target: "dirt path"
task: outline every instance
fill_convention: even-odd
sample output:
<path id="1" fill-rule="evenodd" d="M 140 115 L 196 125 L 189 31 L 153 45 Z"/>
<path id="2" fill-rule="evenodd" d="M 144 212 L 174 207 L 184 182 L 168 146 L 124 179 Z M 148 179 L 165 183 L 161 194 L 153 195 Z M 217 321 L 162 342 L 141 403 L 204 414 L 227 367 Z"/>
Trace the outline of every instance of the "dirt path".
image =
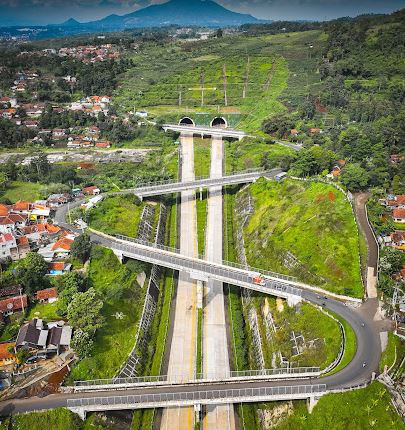
<path id="1" fill-rule="evenodd" d="M 373 232 L 368 222 L 367 216 L 366 205 L 369 195 L 366 193 L 358 193 L 353 195 L 354 197 L 354 206 L 358 224 L 366 240 L 367 246 L 367 265 L 366 272 L 367 292 L 368 298 L 377 298 L 377 276 L 379 252 L 378 246 Z"/>

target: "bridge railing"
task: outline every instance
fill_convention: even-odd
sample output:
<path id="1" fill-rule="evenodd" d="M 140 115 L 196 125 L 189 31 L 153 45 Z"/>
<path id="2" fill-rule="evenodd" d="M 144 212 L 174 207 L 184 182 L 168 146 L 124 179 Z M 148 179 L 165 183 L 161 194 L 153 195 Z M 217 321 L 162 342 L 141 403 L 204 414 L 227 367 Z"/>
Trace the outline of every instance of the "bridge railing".
<path id="1" fill-rule="evenodd" d="M 234 371 L 230 371 L 226 372 L 219 377 L 218 374 L 210 375 L 199 373 L 192 379 L 184 375 L 166 375 L 150 376 L 128 377 L 108 379 L 101 379 L 74 381 L 74 387 L 84 387 L 113 385 L 153 384 L 164 383 L 171 384 L 194 383 L 202 382 L 206 380 L 219 382 L 227 380 L 242 378 L 268 378 L 280 376 L 290 377 L 296 375 L 305 375 L 312 374 L 317 375 L 320 371 L 320 367 L 291 367 L 289 368 L 278 368 L 254 370 Z"/>
<path id="2" fill-rule="evenodd" d="M 123 409 L 130 409 L 145 406 L 153 407 L 153 405 L 168 405 L 175 402 L 179 404 L 183 403 L 187 404 L 200 403 L 204 404 L 213 403 L 222 403 L 228 400 L 240 399 L 242 401 L 255 401 L 256 398 L 260 400 L 268 399 L 301 398 L 310 397 L 317 394 L 320 395 L 326 392 L 326 384 L 315 384 L 316 385 L 280 386 L 272 387 L 250 388 L 219 390 L 194 391 L 188 392 L 173 392 L 119 396 L 97 397 L 93 397 L 74 399 L 67 399 L 67 408 L 82 408 L 90 410 L 96 410 L 100 408 Z"/>
<path id="3" fill-rule="evenodd" d="M 293 282 L 297 282 L 297 278 L 291 276 L 278 273 L 266 270 L 243 265 L 233 262 L 223 260 L 222 264 L 231 268 L 234 268 L 255 273 L 259 273 L 265 276 L 279 279 L 285 281 Z M 153 243 L 117 234 L 115 237 L 120 240 L 127 242 L 131 242 L 142 245 L 159 249 L 165 251 L 175 253 L 180 255 L 180 250 L 176 248 L 169 247 L 164 245 L 157 245 Z M 204 256 L 199 254 L 198 259 L 204 260 Z M 209 264 L 209 262 L 204 261 L 204 264 Z"/>
<path id="4" fill-rule="evenodd" d="M 168 186 L 172 185 L 185 186 L 201 181 L 211 181 L 215 182 L 235 179 L 241 177 L 255 175 L 267 174 L 272 172 L 272 170 L 266 170 L 262 169 L 249 169 L 242 171 L 226 175 L 220 178 L 214 179 L 209 176 L 199 176 L 195 177 L 195 180 L 183 182 L 176 180 L 169 179 L 169 180 L 158 181 L 145 183 L 142 183 L 133 188 L 125 189 L 120 192 L 136 192 L 158 187 L 159 186 Z"/>

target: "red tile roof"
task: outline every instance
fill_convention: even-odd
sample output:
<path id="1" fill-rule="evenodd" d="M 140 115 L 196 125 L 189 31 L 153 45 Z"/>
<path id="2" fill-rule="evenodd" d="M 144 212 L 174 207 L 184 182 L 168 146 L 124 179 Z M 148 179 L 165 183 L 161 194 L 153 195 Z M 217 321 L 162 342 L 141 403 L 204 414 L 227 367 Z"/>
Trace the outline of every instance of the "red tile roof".
<path id="1" fill-rule="evenodd" d="M 52 298 L 56 298 L 58 297 L 57 288 L 53 287 L 55 288 L 50 288 L 42 290 L 36 292 L 36 299 L 39 300 L 44 300 Z"/>
<path id="2" fill-rule="evenodd" d="M 15 355 L 13 352 L 9 352 L 9 348 L 10 349 L 15 347 L 15 342 L 8 342 L 4 343 L 1 343 L 0 346 L 0 360 L 10 360 L 15 359 L 16 356 Z"/>
<path id="3" fill-rule="evenodd" d="M 401 219 L 405 219 L 405 209 L 394 209 L 393 212 L 393 218 Z"/>
<path id="4" fill-rule="evenodd" d="M 9 212 L 9 208 L 5 205 L 4 204 L 0 204 L 0 216 L 7 216 Z"/>
<path id="5" fill-rule="evenodd" d="M 27 237 L 26 236 L 22 236 L 22 237 L 17 238 L 17 244 L 21 246 L 29 246 L 29 242 Z"/>
<path id="6" fill-rule="evenodd" d="M 21 231 L 25 234 L 31 234 L 37 232 L 45 232 L 46 230 L 46 224 L 35 224 L 27 226 L 26 226 L 21 229 Z"/>
<path id="7" fill-rule="evenodd" d="M 7 242 L 12 241 L 14 240 L 14 236 L 10 233 L 7 233 L 0 236 L 0 242 L 3 243 Z"/>
<path id="8" fill-rule="evenodd" d="M 57 226 L 52 224 L 46 224 L 44 225 L 47 231 L 52 234 L 59 233 L 61 229 Z"/>
<path id="9" fill-rule="evenodd" d="M 56 250 L 60 248 L 61 248 L 65 250 L 70 251 L 71 247 L 72 243 L 73 245 L 73 240 L 65 237 L 56 242 L 52 247 L 52 250 Z"/>
<path id="10" fill-rule="evenodd" d="M 65 268 L 65 262 L 49 262 L 48 265 L 48 269 L 51 270 L 64 270 Z"/>
<path id="11" fill-rule="evenodd" d="M 26 308 L 28 303 L 27 299 L 27 295 L 23 294 L 25 295 L 12 297 L 4 300 L 0 300 L 0 312 L 5 312 L 21 310 L 23 307 Z"/>
<path id="12" fill-rule="evenodd" d="M 94 191 L 95 190 L 99 188 L 96 186 L 88 186 L 90 187 L 86 187 L 82 189 L 82 192 L 88 194 L 92 194 Z"/>
<path id="13" fill-rule="evenodd" d="M 0 225 L 14 225 L 14 222 L 7 216 L 0 216 Z"/>
<path id="14" fill-rule="evenodd" d="M 12 205 L 12 209 L 20 211 L 26 211 L 30 210 L 31 206 L 31 203 L 26 201 L 19 201 Z"/>

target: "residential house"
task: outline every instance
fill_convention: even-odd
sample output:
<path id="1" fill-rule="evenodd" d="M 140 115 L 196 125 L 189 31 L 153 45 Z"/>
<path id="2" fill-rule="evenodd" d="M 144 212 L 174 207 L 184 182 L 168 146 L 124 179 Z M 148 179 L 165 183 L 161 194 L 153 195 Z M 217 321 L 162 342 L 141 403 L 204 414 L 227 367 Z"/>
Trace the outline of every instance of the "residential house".
<path id="1" fill-rule="evenodd" d="M 101 190 L 98 187 L 94 186 L 90 186 L 82 189 L 82 193 L 88 195 L 96 195 L 100 194 Z"/>
<path id="2" fill-rule="evenodd" d="M 9 216 L 0 216 L 0 233 L 6 234 L 9 233 L 13 232 L 15 230 L 15 226 L 14 221 L 11 220 Z"/>
<path id="3" fill-rule="evenodd" d="M 53 303 L 57 301 L 58 299 L 58 295 L 57 288 L 53 287 L 54 288 L 49 288 L 42 290 L 36 292 L 36 300 L 40 302 L 41 303 Z"/>
<path id="4" fill-rule="evenodd" d="M 27 295 L 22 295 L 16 296 L 6 299 L 0 300 L 0 312 L 4 315 L 2 316 L 7 316 L 12 314 L 17 311 L 23 311 L 27 308 L 28 300 Z"/>
<path id="5" fill-rule="evenodd" d="M 64 237 L 60 239 L 57 242 L 52 245 L 51 249 L 54 253 L 54 256 L 57 257 L 68 258 L 70 254 L 71 247 L 74 241 L 75 240 L 69 237 Z"/>
<path id="6" fill-rule="evenodd" d="M 31 249 L 29 241 L 27 237 L 25 236 L 19 236 L 21 237 L 17 237 L 17 243 L 18 255 L 18 259 L 20 259 L 25 258 L 28 253 L 29 253 Z"/>
<path id="7" fill-rule="evenodd" d="M 0 343 L 0 367 L 7 366 L 16 363 L 17 361 L 16 355 L 14 351 L 15 346 L 15 342 L 3 342 L 5 343 Z"/>
<path id="8" fill-rule="evenodd" d="M 29 214 L 32 208 L 32 203 L 31 203 L 27 201 L 21 201 L 18 201 L 10 207 L 10 212 L 14 213 L 23 214 Z"/>
<path id="9" fill-rule="evenodd" d="M 61 206 L 69 202 L 71 197 L 67 194 L 52 194 L 48 197 L 47 201 L 47 205 L 51 208 L 56 208 Z"/>
<path id="10" fill-rule="evenodd" d="M 71 264 L 63 261 L 59 261 L 61 262 L 49 262 L 48 265 L 48 275 L 62 275 L 69 272 L 71 269 Z"/>
<path id="11" fill-rule="evenodd" d="M 30 220 L 32 221 L 36 221 L 38 223 L 46 223 L 50 215 L 50 208 L 45 206 L 37 205 L 31 212 L 30 216 Z"/>
<path id="12" fill-rule="evenodd" d="M 399 223 L 405 223 L 405 209 L 403 208 L 393 209 L 393 213 L 392 215 L 394 222 Z"/>
<path id="13" fill-rule="evenodd" d="M 392 209 L 405 209 L 405 195 L 397 195 L 393 196 L 389 195 L 386 201 L 387 208 L 388 207 Z"/>
<path id="14" fill-rule="evenodd" d="M 29 128 L 37 128 L 39 124 L 39 121 L 37 120 L 26 120 L 23 122 L 26 127 Z"/>
<path id="15" fill-rule="evenodd" d="M 16 343 L 16 350 L 25 349 L 37 351 L 41 351 L 53 352 L 59 355 L 61 353 L 69 349 L 73 329 L 62 321 L 56 323 L 44 324 L 43 320 L 35 318 L 22 326 L 19 331 Z"/>
<path id="16" fill-rule="evenodd" d="M 309 132 L 311 133 L 309 134 L 322 134 L 323 132 L 323 130 L 319 128 L 310 128 Z"/>
<path id="17" fill-rule="evenodd" d="M 399 249 L 404 249 L 405 251 L 405 231 L 394 231 L 390 236 L 391 239 L 390 244 L 392 246 Z"/>
<path id="18" fill-rule="evenodd" d="M 15 257 L 18 252 L 17 244 L 16 239 L 11 233 L 6 233 L 0 236 L 0 259 L 5 259 L 9 258 L 16 259 Z"/>
<path id="19" fill-rule="evenodd" d="M 111 146 L 111 142 L 109 141 L 100 141 L 96 142 L 95 146 L 98 148 L 110 148 Z"/>
<path id="20" fill-rule="evenodd" d="M 66 136 L 66 130 L 64 129 L 53 129 L 52 132 L 52 136 L 55 138 L 61 138 Z"/>
<path id="21" fill-rule="evenodd" d="M 23 291 L 23 287 L 20 285 L 15 285 L 11 286 L 5 286 L 0 288 L 0 297 L 14 296 L 20 293 L 20 291 Z"/>

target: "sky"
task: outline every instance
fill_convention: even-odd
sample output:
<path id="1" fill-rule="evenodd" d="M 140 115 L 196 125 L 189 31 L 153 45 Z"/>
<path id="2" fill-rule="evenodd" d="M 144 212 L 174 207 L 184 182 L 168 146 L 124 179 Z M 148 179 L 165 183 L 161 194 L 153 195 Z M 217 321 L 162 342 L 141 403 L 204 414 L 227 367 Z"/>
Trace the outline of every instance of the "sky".
<path id="1" fill-rule="evenodd" d="M 165 0 L 0 0 L 0 26 L 23 25 L 41 25 L 53 23 L 60 23 L 72 17 L 81 22 L 85 22 L 100 19 L 112 13 L 122 15 L 152 4 L 165 2 Z M 233 11 L 252 14 L 258 18 L 276 20 L 326 20 L 344 16 L 354 16 L 366 13 L 388 13 L 405 7 L 405 0 L 214 0 Z"/>

